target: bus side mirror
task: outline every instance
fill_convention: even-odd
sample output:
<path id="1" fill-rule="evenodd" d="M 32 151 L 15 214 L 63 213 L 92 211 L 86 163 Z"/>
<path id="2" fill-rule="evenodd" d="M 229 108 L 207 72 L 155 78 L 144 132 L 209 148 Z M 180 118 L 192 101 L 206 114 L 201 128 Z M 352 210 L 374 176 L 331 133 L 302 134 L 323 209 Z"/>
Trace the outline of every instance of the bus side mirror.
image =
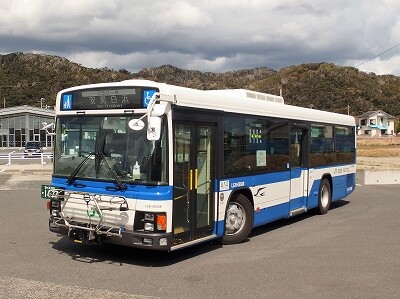
<path id="1" fill-rule="evenodd" d="M 157 141 L 160 139 L 161 131 L 161 123 L 162 121 L 160 117 L 157 117 L 153 116 L 149 118 L 147 132 L 147 139 L 150 141 Z"/>

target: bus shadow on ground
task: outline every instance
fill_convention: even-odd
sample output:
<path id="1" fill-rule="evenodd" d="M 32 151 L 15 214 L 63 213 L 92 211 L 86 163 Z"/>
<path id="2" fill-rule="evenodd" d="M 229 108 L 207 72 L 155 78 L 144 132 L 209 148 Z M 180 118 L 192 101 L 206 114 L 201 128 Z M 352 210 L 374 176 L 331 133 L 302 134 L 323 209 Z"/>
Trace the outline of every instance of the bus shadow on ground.
<path id="1" fill-rule="evenodd" d="M 66 236 L 62 236 L 60 240 L 56 242 L 50 242 L 53 249 L 57 250 L 59 254 L 65 254 L 75 261 L 89 264 L 96 263 L 116 264 L 121 266 L 125 264 L 147 267 L 163 267 L 172 265 L 200 255 L 206 254 L 223 247 L 222 245 L 209 241 L 205 243 L 175 251 L 169 252 L 149 250 L 140 249 L 124 246 L 105 243 L 103 244 L 79 244 L 75 243 Z"/>
<path id="2" fill-rule="evenodd" d="M 179 250 L 170 252 L 147 250 L 111 244 L 81 244 L 75 243 L 67 237 L 60 235 L 60 240 L 56 242 L 51 242 L 52 248 L 58 251 L 59 254 L 67 255 L 74 261 L 91 264 L 92 263 L 97 263 L 116 264 L 121 266 L 125 264 L 134 265 L 144 267 L 163 267 L 173 265 L 198 256 L 210 253 L 215 250 L 224 247 L 216 242 L 207 242 Z M 311 210 L 306 213 L 287 219 L 282 219 L 253 229 L 252 234 L 243 242 L 249 242 L 252 238 L 275 230 L 318 215 L 317 210 Z M 331 204 L 330 210 L 334 210 L 343 207 L 351 202 L 342 200 Z"/>

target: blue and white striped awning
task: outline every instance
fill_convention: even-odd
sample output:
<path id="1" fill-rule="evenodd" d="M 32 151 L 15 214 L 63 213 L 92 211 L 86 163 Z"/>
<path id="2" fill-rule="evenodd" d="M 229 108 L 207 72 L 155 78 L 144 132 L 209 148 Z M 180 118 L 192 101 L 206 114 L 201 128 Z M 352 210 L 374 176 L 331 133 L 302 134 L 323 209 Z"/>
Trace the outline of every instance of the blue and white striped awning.
<path id="1" fill-rule="evenodd" d="M 374 125 L 370 124 L 369 127 L 376 129 L 383 130 L 387 130 L 387 128 L 382 126 L 376 125 Z"/>

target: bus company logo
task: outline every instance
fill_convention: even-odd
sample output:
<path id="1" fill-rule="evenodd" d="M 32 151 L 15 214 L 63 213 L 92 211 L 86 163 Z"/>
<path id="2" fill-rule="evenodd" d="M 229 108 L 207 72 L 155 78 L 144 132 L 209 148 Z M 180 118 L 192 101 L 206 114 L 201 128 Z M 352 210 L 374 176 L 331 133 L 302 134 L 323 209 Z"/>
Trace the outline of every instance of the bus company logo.
<path id="1" fill-rule="evenodd" d="M 261 189 L 260 187 L 254 195 L 256 197 L 261 197 L 265 196 L 265 191 L 266 187 L 262 187 Z"/>
<path id="2" fill-rule="evenodd" d="M 101 218 L 102 216 L 101 212 L 97 209 L 98 208 L 93 206 L 90 211 L 90 213 L 88 209 L 87 211 L 87 215 L 90 217 L 88 218 Z"/>
<path id="3" fill-rule="evenodd" d="M 220 191 L 225 191 L 229 190 L 229 180 L 224 180 L 226 181 L 220 181 Z"/>
<path id="4" fill-rule="evenodd" d="M 64 96 L 63 94 L 62 103 L 62 110 L 71 110 L 72 108 L 72 95 L 70 94 L 65 94 Z"/>
<path id="5" fill-rule="evenodd" d="M 156 91 L 157 90 L 144 90 L 143 93 L 143 107 L 146 108 L 149 104 L 151 100 L 151 99 Z"/>

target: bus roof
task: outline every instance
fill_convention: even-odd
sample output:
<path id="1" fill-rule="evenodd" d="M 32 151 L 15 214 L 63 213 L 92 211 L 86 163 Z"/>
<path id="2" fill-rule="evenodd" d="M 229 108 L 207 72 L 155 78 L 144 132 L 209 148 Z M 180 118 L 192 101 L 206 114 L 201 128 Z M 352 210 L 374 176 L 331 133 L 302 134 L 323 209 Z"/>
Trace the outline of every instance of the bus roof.
<path id="1" fill-rule="evenodd" d="M 351 126 L 355 126 L 355 120 L 352 116 L 325 111 L 284 104 L 282 97 L 245 90 L 208 90 L 206 91 L 176 86 L 169 85 L 159 86 L 161 94 L 163 91 L 163 86 L 167 88 L 166 93 L 175 95 L 178 106 L 183 106 L 224 111 L 225 112 L 240 113 L 252 115 L 266 116 L 296 120 L 346 125 Z M 253 93 L 260 96 L 256 98 L 248 93 Z M 265 99 L 259 99 L 261 95 L 265 95 Z M 270 99 L 274 96 L 274 100 Z"/>
<path id="2" fill-rule="evenodd" d="M 199 108 L 252 115 L 257 116 L 266 116 L 296 120 L 346 125 L 351 126 L 355 126 L 355 120 L 352 116 L 302 107 L 285 104 L 283 98 L 279 96 L 242 89 L 218 90 L 201 90 L 178 86 L 146 80 L 140 80 L 134 79 L 119 82 L 92 84 L 74 87 L 63 90 L 58 93 L 57 100 L 60 101 L 60 96 L 63 92 L 86 88 L 120 86 L 134 86 L 139 87 L 144 86 L 158 88 L 161 94 L 172 95 L 175 97 L 176 101 L 175 105 L 195 108 Z"/>

